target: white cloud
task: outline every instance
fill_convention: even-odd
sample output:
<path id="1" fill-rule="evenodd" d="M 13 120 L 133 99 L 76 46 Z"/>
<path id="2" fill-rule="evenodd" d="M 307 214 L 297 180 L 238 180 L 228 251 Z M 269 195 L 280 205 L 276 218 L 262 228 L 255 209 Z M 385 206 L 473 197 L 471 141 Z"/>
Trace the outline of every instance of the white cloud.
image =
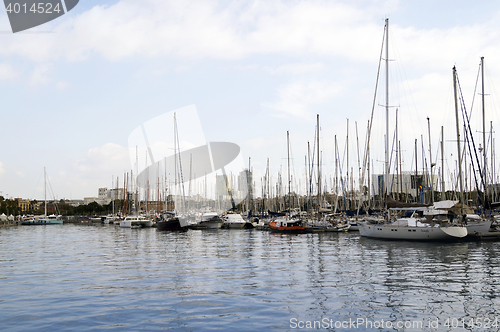
<path id="1" fill-rule="evenodd" d="M 71 86 L 72 85 L 68 82 L 64 80 L 62 80 L 56 83 L 56 88 L 59 90 L 64 90 Z"/>
<path id="2" fill-rule="evenodd" d="M 84 173 L 90 171 L 92 172 L 97 171 L 110 171 L 108 174 L 112 171 L 119 169 L 119 170 L 128 169 L 129 165 L 128 149 L 117 144 L 113 143 L 107 143 L 102 146 L 93 148 L 89 150 L 86 157 L 76 163 L 77 170 Z"/>
<path id="3" fill-rule="evenodd" d="M 97 6 L 75 17 L 61 18 L 53 23 L 56 34 L 30 34 L 10 36 L 0 53 L 21 55 L 38 62 L 64 58 L 74 61 L 83 60 L 96 53 L 108 59 L 114 60 L 134 56 L 153 57 L 170 55 L 185 58 L 201 58 L 236 59 L 257 55 L 278 53 L 297 56 L 304 53 L 336 55 L 343 54 L 358 58 L 366 55 L 361 51 L 379 39 L 379 26 L 370 23 L 370 18 L 377 14 L 349 5 L 324 1 L 299 1 L 295 2 L 277 1 L 257 1 L 226 4 L 220 1 L 193 0 L 189 1 L 163 1 L 157 0 L 141 1 L 123 0 L 111 6 Z"/>
<path id="4" fill-rule="evenodd" d="M 4 170 L 3 164 L 4 163 L 0 162 L 0 176 L 4 174 L 5 172 L 5 168 Z"/>
<path id="5" fill-rule="evenodd" d="M 299 63 L 287 64 L 281 65 L 275 68 L 267 67 L 266 68 L 270 73 L 275 74 L 288 74 L 295 75 L 308 73 L 315 72 L 325 69 L 325 65 L 322 63 L 316 62 L 318 63 Z"/>
<path id="6" fill-rule="evenodd" d="M 263 148 L 267 146 L 269 143 L 269 139 L 264 137 L 257 137 L 253 138 L 244 142 L 244 145 L 253 149 Z"/>
<path id="7" fill-rule="evenodd" d="M 277 111 L 276 116 L 279 117 L 286 117 L 298 119 L 311 119 L 311 106 L 322 104 L 330 100 L 338 94 L 341 90 L 340 85 L 336 83 L 313 81 L 307 82 L 295 82 L 283 87 L 278 90 L 278 101 L 273 103 L 266 102 L 261 105 L 263 106 Z"/>
<path id="8" fill-rule="evenodd" d="M 29 81 L 31 85 L 45 85 L 51 82 L 51 77 L 50 77 L 52 69 L 52 65 L 50 64 L 40 64 L 36 66 L 29 79 Z"/>
<path id="9" fill-rule="evenodd" d="M 17 77 L 18 75 L 17 71 L 10 65 L 5 63 L 1 63 L 3 64 L 0 64 L 0 80 L 8 80 Z"/>
<path id="10" fill-rule="evenodd" d="M 75 188 L 79 188 L 79 192 L 88 192 L 89 190 L 97 192 L 97 188 L 111 185 L 111 180 L 112 176 L 121 176 L 130 169 L 128 153 L 128 149 L 115 143 L 108 143 L 101 146 L 89 149 L 87 155 L 74 163 L 71 170 L 67 172 L 63 172 L 59 173 L 57 181 L 59 187 Z"/>
<path id="11" fill-rule="evenodd" d="M 4 55 L 18 55 L 42 63 L 63 58 L 70 61 L 80 61 L 96 54 L 110 60 L 137 57 L 157 57 L 172 56 L 182 59 L 214 58 L 219 59 L 240 59 L 258 55 L 276 54 L 294 57 L 306 55 L 323 56 L 341 56 L 355 61 L 374 62 L 373 54 L 377 54 L 381 43 L 383 22 L 380 18 L 398 9 L 398 2 L 385 1 L 382 5 L 377 1 L 351 4 L 327 1 L 267 1 L 233 2 L 194 0 L 187 1 L 149 0 L 140 1 L 122 0 L 111 6 L 99 5 L 77 16 L 62 17 L 53 23 L 55 34 L 30 34 L 10 36 L 6 39 L 0 53 Z M 491 21 L 473 26 L 453 27 L 446 29 L 418 29 L 413 27 L 403 28 L 395 24 L 391 26 L 391 38 L 397 39 L 402 59 L 417 64 L 422 68 L 440 68 L 451 61 L 466 59 L 486 49 L 491 55 L 500 52 L 497 42 L 500 32 L 497 22 Z M 277 67 L 277 72 L 294 73 L 322 69 L 319 63 L 307 64 Z M 467 45 L 466 52 L 462 51 L 463 45 Z"/>

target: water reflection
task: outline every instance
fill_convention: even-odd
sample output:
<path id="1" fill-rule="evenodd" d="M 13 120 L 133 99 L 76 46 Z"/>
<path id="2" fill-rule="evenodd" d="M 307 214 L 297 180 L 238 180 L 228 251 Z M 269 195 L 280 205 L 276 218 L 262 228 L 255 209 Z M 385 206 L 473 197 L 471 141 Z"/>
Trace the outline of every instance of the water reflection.
<path id="1" fill-rule="evenodd" d="M 0 228 L 0 277 L 3 286 L 0 290 L 0 324 L 7 329 L 15 330 L 38 329 L 151 329 L 200 330 L 223 329 L 253 330 L 290 329 L 290 318 L 305 321 L 364 319 L 398 321 L 417 320 L 425 323 L 438 318 L 443 325 L 447 318 L 466 319 L 481 317 L 493 320 L 499 315 L 499 291 L 500 263 L 496 254 L 499 244 L 495 242 L 431 243 L 361 239 L 357 233 L 335 233 L 288 235 L 249 230 L 158 232 L 154 229 L 123 229 L 111 226 L 60 225 L 55 226 Z M 424 325 L 423 330 L 436 331 Z"/>

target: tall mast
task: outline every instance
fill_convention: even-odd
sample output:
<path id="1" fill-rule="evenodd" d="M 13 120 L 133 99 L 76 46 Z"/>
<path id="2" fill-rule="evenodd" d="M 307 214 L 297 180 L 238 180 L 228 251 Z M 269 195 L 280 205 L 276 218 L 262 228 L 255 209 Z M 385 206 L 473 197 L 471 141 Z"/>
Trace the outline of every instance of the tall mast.
<path id="1" fill-rule="evenodd" d="M 318 198 L 318 219 L 321 206 L 321 182 L 320 163 L 320 154 L 319 141 L 320 143 L 319 136 L 320 132 L 319 121 L 319 114 L 317 114 L 317 160 L 318 180 L 318 194 L 317 192 Z"/>
<path id="2" fill-rule="evenodd" d="M 336 135 L 334 135 L 335 153 L 335 198 L 336 196 L 335 207 L 334 212 L 337 212 L 338 200 L 339 193 L 338 186 L 338 157 L 337 144 L 337 140 Z"/>
<path id="3" fill-rule="evenodd" d="M 417 143 L 417 139 L 415 139 L 415 187 L 416 193 L 415 202 L 418 202 L 418 160 Z"/>
<path id="4" fill-rule="evenodd" d="M 389 36 L 389 21 L 387 17 L 386 22 L 386 53 L 385 57 L 386 65 L 386 107 L 385 105 L 386 111 L 386 135 L 385 140 L 386 138 L 385 147 L 385 179 L 386 195 L 390 194 L 389 193 L 389 75 L 389 44 L 388 40 Z"/>
<path id="5" fill-rule="evenodd" d="M 459 117 L 458 108 L 457 85 L 457 79 L 456 68 L 454 65 L 453 70 L 454 95 L 455 100 L 456 126 L 457 139 L 458 159 L 459 177 L 460 191 L 461 213 L 463 215 L 464 194 L 463 189 L 462 166 L 461 148 L 460 139 L 460 134 Z"/>
<path id="6" fill-rule="evenodd" d="M 445 181 L 445 175 L 444 154 L 444 128 L 445 127 L 441 126 L 441 159 L 442 169 L 441 180 L 442 200 L 446 200 Z"/>
<path id="7" fill-rule="evenodd" d="M 496 183 L 495 182 L 495 169 L 494 165 L 495 165 L 494 151 L 494 147 L 493 130 L 492 121 L 490 121 L 490 133 L 491 149 L 490 147 L 491 155 L 490 159 L 491 161 L 491 171 L 492 184 Z M 496 186 L 492 186 L 492 197 L 491 201 L 493 202 L 495 201 L 496 191 Z"/>
<path id="8" fill-rule="evenodd" d="M 398 109 L 396 109 L 396 129 L 395 133 L 396 139 L 395 138 L 396 144 L 396 164 L 395 162 L 396 168 L 396 178 L 398 181 L 400 172 L 398 160 L 399 160 L 399 151 L 397 147 L 398 145 L 399 140 L 398 133 Z M 401 192 L 400 192 L 398 193 L 397 194 L 398 200 L 401 200 Z M 398 191 L 397 181 L 396 184 L 396 191 Z"/>
<path id="9" fill-rule="evenodd" d="M 46 190 L 46 169 L 44 166 L 44 214 L 46 218 L 47 215 L 47 207 Z"/>
<path id="10" fill-rule="evenodd" d="M 308 200 L 307 211 L 308 215 L 311 214 L 311 208 L 310 204 L 311 198 L 312 192 L 311 194 L 312 188 L 312 179 L 309 177 L 312 177 L 310 167 L 311 169 L 311 164 L 310 147 L 310 143 L 308 140 L 307 162 L 306 160 L 307 164 L 306 170 L 307 170 L 306 178 L 306 182 L 308 183 L 306 190 L 307 188 L 307 194 Z"/>
<path id="11" fill-rule="evenodd" d="M 430 182 L 431 194 L 431 198 L 430 203 L 433 204 L 434 202 L 434 197 L 433 178 L 433 166 L 432 159 L 431 140 L 430 121 L 429 117 L 427 117 L 428 125 L 429 145 L 429 156 L 430 162 L 429 160 L 430 168 Z"/>
<path id="12" fill-rule="evenodd" d="M 291 207 L 290 198 L 291 188 L 290 169 L 290 164 L 289 145 L 289 131 L 287 131 L 287 156 L 288 180 L 288 212 L 290 215 L 291 211 Z"/>
<path id="13" fill-rule="evenodd" d="M 176 124 L 176 114 L 174 111 L 174 182 L 175 194 L 174 192 L 175 197 L 174 201 L 175 211 L 179 211 L 177 202 L 177 196 L 178 192 L 177 187 L 177 162 L 177 154 L 176 129 L 177 131 Z"/>
<path id="14" fill-rule="evenodd" d="M 350 173 L 349 170 L 349 120 L 347 117 L 347 126 L 346 145 L 346 151 L 347 149 L 346 156 L 347 161 L 346 172 L 346 178 L 347 186 L 346 184 L 347 190 L 347 194 L 349 191 L 349 177 Z M 349 210 L 351 207 L 352 206 L 349 206 Z"/>
<path id="15" fill-rule="evenodd" d="M 487 163 L 486 142 L 486 138 L 485 115 L 485 102 L 484 95 L 485 97 L 484 84 L 484 57 L 481 57 L 481 65 L 482 87 L 482 94 L 481 92 L 482 100 L 482 114 L 483 136 L 483 152 L 484 164 L 483 168 L 484 190 L 484 195 L 483 206 L 485 206 L 487 197 Z"/>

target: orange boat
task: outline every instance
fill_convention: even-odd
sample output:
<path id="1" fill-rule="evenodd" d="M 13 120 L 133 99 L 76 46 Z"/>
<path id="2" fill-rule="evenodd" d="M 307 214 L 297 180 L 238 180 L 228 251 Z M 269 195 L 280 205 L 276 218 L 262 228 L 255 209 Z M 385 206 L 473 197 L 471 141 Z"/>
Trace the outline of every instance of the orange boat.
<path id="1" fill-rule="evenodd" d="M 306 233 L 306 229 L 301 220 L 294 221 L 290 220 L 279 220 L 279 219 L 273 221 L 269 223 L 269 226 L 272 232 L 287 233 Z"/>

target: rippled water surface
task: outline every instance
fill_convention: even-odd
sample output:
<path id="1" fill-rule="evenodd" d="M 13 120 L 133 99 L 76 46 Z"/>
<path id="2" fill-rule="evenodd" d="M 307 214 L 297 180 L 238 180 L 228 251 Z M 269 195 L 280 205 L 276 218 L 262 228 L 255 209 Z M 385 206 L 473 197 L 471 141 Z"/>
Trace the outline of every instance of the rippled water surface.
<path id="1" fill-rule="evenodd" d="M 432 331 L 461 330 L 500 331 L 500 264 L 498 254 L 500 242 L 420 243 L 400 241 L 385 241 L 360 238 L 358 233 L 284 235 L 252 230 L 191 231 L 180 233 L 159 232 L 155 229 L 123 229 L 113 226 L 89 226 L 67 224 L 63 225 L 0 228 L 0 326 L 2 330 L 16 331 L 109 330 L 241 331 L 272 330 Z"/>

